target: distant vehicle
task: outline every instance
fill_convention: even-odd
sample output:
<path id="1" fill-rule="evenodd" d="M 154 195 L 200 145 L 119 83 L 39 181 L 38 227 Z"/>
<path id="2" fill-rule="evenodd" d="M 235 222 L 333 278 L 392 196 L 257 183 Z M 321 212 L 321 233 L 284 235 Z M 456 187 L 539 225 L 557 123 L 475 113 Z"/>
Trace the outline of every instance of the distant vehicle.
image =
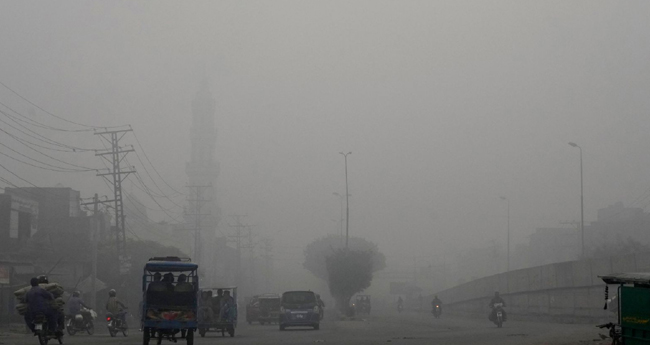
<path id="1" fill-rule="evenodd" d="M 287 327 L 301 326 L 308 327 L 312 327 L 316 330 L 320 329 L 320 308 L 315 293 L 311 291 L 289 291 L 282 294 L 279 318 L 279 328 L 281 332 Z"/>
<path id="2" fill-rule="evenodd" d="M 277 323 L 280 312 L 281 296 L 278 294 L 269 293 L 253 297 L 246 308 L 246 319 L 248 323 L 259 322 L 262 326 L 266 323 Z"/>
<path id="3" fill-rule="evenodd" d="M 503 304 L 504 303 L 494 303 L 492 307 L 493 309 L 494 320 L 492 321 L 498 326 L 496 327 L 501 328 L 503 324 L 504 320 L 503 313 L 504 315 Z"/>
<path id="4" fill-rule="evenodd" d="M 113 313 L 107 312 L 106 314 L 107 328 L 111 337 L 115 337 L 120 331 L 125 337 L 128 336 L 128 324 L 124 321 L 127 313 L 129 313 L 125 310 L 123 310 L 118 313 L 114 315 Z"/>
<path id="5" fill-rule="evenodd" d="M 355 313 L 358 314 L 370 314 L 371 308 L 370 295 L 357 295 L 355 299 L 355 301 L 353 305 L 355 309 Z"/>
<path id="6" fill-rule="evenodd" d="M 435 318 L 440 318 L 441 314 L 441 308 L 439 304 L 437 304 L 433 306 L 432 313 Z"/>
<path id="7" fill-rule="evenodd" d="M 75 315 L 66 316 L 66 324 L 65 322 L 67 333 L 72 336 L 76 334 L 77 332 L 81 332 L 85 331 L 90 335 L 94 334 L 94 321 L 97 316 L 97 314 L 94 310 L 82 308 L 80 312 Z"/>
<path id="8" fill-rule="evenodd" d="M 219 333 L 224 337 L 227 332 L 230 337 L 234 337 L 238 319 L 237 308 L 237 287 L 215 287 L 211 288 L 205 288 L 201 289 L 201 296 L 207 293 L 212 297 L 209 301 L 201 299 L 200 309 L 206 309 L 210 312 L 200 314 L 198 325 L 198 329 L 200 337 L 205 337 L 206 333 L 213 331 Z M 226 291 L 232 297 L 233 305 L 222 305 L 222 302 L 217 300 L 217 294 L 220 290 L 225 295 Z"/>

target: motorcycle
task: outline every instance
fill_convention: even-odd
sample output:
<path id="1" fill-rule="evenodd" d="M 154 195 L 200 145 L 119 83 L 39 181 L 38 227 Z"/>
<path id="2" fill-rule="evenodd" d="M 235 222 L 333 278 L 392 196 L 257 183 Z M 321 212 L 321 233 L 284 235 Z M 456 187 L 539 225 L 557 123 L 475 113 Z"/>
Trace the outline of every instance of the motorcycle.
<path id="1" fill-rule="evenodd" d="M 398 313 L 401 313 L 403 309 L 403 305 L 402 304 L 398 304 Z"/>
<path id="2" fill-rule="evenodd" d="M 492 321 L 496 324 L 498 328 L 501 328 L 503 324 L 504 320 L 504 314 L 503 303 L 496 303 L 492 305 L 493 311 L 493 319 Z"/>
<path id="3" fill-rule="evenodd" d="M 94 321 L 97 316 L 96 312 L 94 310 L 83 308 L 80 313 L 73 316 L 68 316 L 66 322 L 66 329 L 68 334 L 72 336 L 79 332 L 86 331 L 90 335 L 94 334 Z"/>
<path id="4" fill-rule="evenodd" d="M 109 333 L 111 337 L 115 337 L 118 332 L 122 332 L 123 336 L 128 336 L 128 326 L 125 320 L 125 317 L 128 311 L 122 311 L 114 315 L 108 311 L 106 315 L 107 326 Z"/>
<path id="5" fill-rule="evenodd" d="M 441 309 L 440 305 L 435 305 L 432 311 L 434 317 L 436 318 L 440 318 L 441 314 Z"/>
<path id="6" fill-rule="evenodd" d="M 47 345 L 50 339 L 58 339 L 59 344 L 63 344 L 62 333 L 56 333 L 51 331 L 47 322 L 45 315 L 39 314 L 34 317 L 33 323 L 34 327 L 34 335 L 38 337 L 40 345 Z"/>

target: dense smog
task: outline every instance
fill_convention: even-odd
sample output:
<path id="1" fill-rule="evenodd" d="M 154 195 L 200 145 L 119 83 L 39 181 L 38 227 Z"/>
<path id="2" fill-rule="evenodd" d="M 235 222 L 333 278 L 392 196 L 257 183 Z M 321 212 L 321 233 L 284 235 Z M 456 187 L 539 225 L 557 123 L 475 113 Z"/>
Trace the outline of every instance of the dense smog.
<path id="1" fill-rule="evenodd" d="M 525 345 L 650 344 L 650 160 L 645 149 L 650 145 L 650 1 L 553 0 L 361 0 L 77 1 L 0 0 L 0 344 L 371 344 L 508 344 Z"/>

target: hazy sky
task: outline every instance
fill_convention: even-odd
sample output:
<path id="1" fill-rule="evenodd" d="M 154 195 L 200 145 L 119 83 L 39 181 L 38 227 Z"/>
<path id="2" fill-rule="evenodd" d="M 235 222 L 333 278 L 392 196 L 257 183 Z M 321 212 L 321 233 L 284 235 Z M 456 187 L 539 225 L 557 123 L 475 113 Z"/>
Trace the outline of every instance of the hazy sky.
<path id="1" fill-rule="evenodd" d="M 320 235 L 337 232 L 340 203 L 332 192 L 344 193 L 343 157 L 337 152 L 350 150 L 351 233 L 376 241 L 387 255 L 442 255 L 495 240 L 504 242 L 506 205 L 498 196 L 510 198 L 514 241 L 522 244 L 536 227 L 555 227 L 562 221 L 579 220 L 579 151 L 566 144 L 573 140 L 584 148 L 586 221 L 594 221 L 597 209 L 619 201 L 641 207 L 648 207 L 650 107 L 650 1 L 642 1 L 190 1 L 0 1 L 0 80 L 50 112 L 74 121 L 103 126 L 131 124 L 156 167 L 170 184 L 181 190 L 187 182 L 184 170 L 189 150 L 190 104 L 203 78 L 208 78 L 217 104 L 218 150 L 221 172 L 218 187 L 223 214 L 248 213 L 259 234 L 272 236 L 287 246 L 285 254 L 301 259 L 301 246 Z M 82 191 L 82 196 L 110 193 L 95 173 L 65 174 L 36 169 L 2 158 L 2 163 L 39 186 L 60 183 Z M 0 87 L 0 102 L 53 126 L 79 128 L 48 116 Z M 100 147 L 98 138 L 90 133 L 41 132 L 51 137 L 83 147 Z M 57 157 L 83 165 L 102 166 L 92 154 L 55 153 Z M 20 185 L 25 184 L 3 171 L 0 176 Z M 162 212 L 149 212 L 155 220 L 168 219 Z M 24 150 L 4 136 L 0 142 Z M 123 142 L 136 144 L 128 135 Z"/>

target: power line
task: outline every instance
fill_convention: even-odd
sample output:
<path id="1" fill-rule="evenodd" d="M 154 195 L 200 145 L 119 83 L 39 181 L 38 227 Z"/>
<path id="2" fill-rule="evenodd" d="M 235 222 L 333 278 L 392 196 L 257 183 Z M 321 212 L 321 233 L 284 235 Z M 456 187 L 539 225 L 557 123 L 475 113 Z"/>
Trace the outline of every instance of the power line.
<path id="1" fill-rule="evenodd" d="M 44 109 L 38 105 L 34 103 L 11 88 L 5 84 L 0 80 L 0 84 L 17 96 L 33 106 L 37 108 L 47 114 L 60 120 L 83 127 L 92 128 L 114 128 L 125 127 L 123 126 L 114 126 L 110 127 L 102 126 L 94 126 L 82 124 L 71 120 L 66 119 L 60 116 L 54 114 Z"/>
<path id="2" fill-rule="evenodd" d="M 149 158 L 140 141 L 138 137 L 134 131 L 134 136 L 136 140 L 136 144 L 137 143 L 146 159 L 152 167 L 160 179 L 173 191 L 178 194 L 185 195 L 185 193 L 179 191 L 174 188 L 168 183 L 166 181 L 155 167 Z"/>
<path id="3" fill-rule="evenodd" d="M 13 119 L 19 121 L 41 128 L 50 130 L 66 132 L 86 132 L 95 130 L 91 128 L 85 129 L 64 129 L 51 126 L 41 123 L 26 116 L 10 107 L 4 103 L 0 102 L 0 104 L 14 113 L 24 119 L 17 118 L 13 116 L 3 112 L 4 115 Z"/>
<path id="4" fill-rule="evenodd" d="M 42 135 L 32 130 L 16 121 L 12 119 L 17 125 L 23 128 L 27 131 L 32 133 L 36 135 L 36 136 L 29 134 L 22 130 L 14 126 L 3 120 L 0 120 L 1 122 L 14 129 L 32 138 L 49 144 L 54 146 L 63 147 L 70 149 L 74 151 L 95 151 L 95 149 L 91 149 L 76 147 L 59 142 Z M 1 109 L 0 113 L 4 113 Z"/>

